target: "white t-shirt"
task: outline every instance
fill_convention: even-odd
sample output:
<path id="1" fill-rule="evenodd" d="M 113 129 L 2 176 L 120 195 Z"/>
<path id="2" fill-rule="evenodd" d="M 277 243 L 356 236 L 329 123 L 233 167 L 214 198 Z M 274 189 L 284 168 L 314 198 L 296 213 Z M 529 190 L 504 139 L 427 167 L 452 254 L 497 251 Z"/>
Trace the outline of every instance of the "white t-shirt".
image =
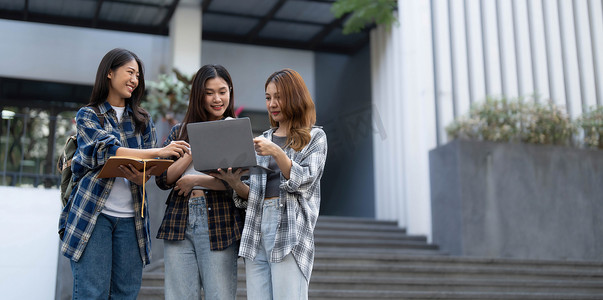
<path id="1" fill-rule="evenodd" d="M 116 217 L 134 217 L 134 210 L 132 194 L 130 187 L 130 182 L 126 178 L 120 177 L 116 177 L 108 198 L 102 211 L 105 214 Z M 111 106 L 116 112 L 118 120 L 120 124 L 126 107 L 119 107 Z"/>
<path id="2" fill-rule="evenodd" d="M 203 175 L 205 174 L 194 169 L 194 165 L 193 162 L 191 162 L 185 171 L 182 175 L 182 176 L 189 175 Z M 196 190 L 207 189 L 207 188 L 200 186 L 195 186 L 194 185 L 193 190 Z"/>

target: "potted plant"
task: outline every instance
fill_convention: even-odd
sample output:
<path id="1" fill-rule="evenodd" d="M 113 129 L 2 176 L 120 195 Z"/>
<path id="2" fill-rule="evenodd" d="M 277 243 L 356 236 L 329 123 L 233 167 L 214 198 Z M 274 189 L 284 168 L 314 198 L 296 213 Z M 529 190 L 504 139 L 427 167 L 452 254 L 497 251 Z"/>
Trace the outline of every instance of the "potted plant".
<path id="1" fill-rule="evenodd" d="M 154 120 L 163 120 L 167 122 L 170 128 L 175 124 L 179 123 L 180 119 L 188 107 L 188 102 L 192 80 L 192 76 L 184 74 L 175 68 L 170 73 L 164 74 L 160 74 L 157 81 L 151 81 L 147 82 L 147 87 L 146 100 L 142 105 L 151 115 Z"/>
<path id="2" fill-rule="evenodd" d="M 584 139 L 584 145 L 590 148 L 603 149 L 603 107 L 592 107 L 579 118 L 577 120 L 577 126 L 583 129 Z"/>
<path id="3" fill-rule="evenodd" d="M 508 257 L 528 259 L 603 259 L 603 228 L 598 226 L 603 210 L 601 177 L 603 179 L 603 152 L 581 147 L 598 145 L 601 128 L 601 110 L 595 110 L 573 122 L 562 108 L 550 102 L 543 102 L 532 99 L 496 99 L 490 98 L 472 108 L 468 115 L 458 118 L 445 129 L 452 141 L 429 152 L 433 241 L 450 254 L 489 257 Z M 582 135 L 592 142 L 583 143 Z"/>

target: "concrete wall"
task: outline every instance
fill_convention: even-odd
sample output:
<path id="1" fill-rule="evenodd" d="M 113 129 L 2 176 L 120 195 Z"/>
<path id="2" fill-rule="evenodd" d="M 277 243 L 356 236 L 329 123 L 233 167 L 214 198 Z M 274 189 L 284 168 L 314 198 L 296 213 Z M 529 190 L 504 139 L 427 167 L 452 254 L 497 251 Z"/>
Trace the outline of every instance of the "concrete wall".
<path id="1" fill-rule="evenodd" d="M 433 223 L 433 241 L 444 250 L 454 255 L 540 259 L 583 260 L 603 260 L 603 202 L 601 196 L 603 192 L 603 153 L 599 151 L 550 146 L 460 141 L 456 140 L 430 152 L 430 164 Z"/>
<path id="2" fill-rule="evenodd" d="M 136 53 L 144 63 L 146 80 L 156 80 L 158 75 L 169 70 L 171 65 L 169 37 L 132 33 L 15 21 L 0 20 L 0 57 L 9 58 L 0 60 L 0 76 L 7 77 L 93 85 L 98 63 L 106 52 L 117 47 L 126 48 Z M 314 53 L 310 51 L 204 41 L 200 41 L 202 49 L 202 63 L 223 64 L 229 71 L 234 80 L 236 105 L 255 110 L 265 110 L 264 91 L 264 82 L 271 73 L 285 67 L 293 68 L 302 75 L 311 93 L 315 95 Z"/>
<path id="3" fill-rule="evenodd" d="M 312 95 L 316 98 L 315 87 L 315 80 L 314 53 L 310 51 L 228 43 L 223 42 L 203 41 L 202 46 L 202 64 L 220 64 L 227 68 L 232 77 L 235 93 L 235 105 L 244 107 L 250 110 L 266 111 L 264 85 L 266 80 L 270 74 L 283 68 L 291 68 L 300 73 Z"/>
<path id="4" fill-rule="evenodd" d="M 57 224 L 61 206 L 58 189 L 17 188 L 13 187 L 0 186 L 0 227 L 3 231 L 0 247 L 0 290 L 2 294 L 1 299 L 54 299 L 57 266 L 58 244 Z"/>
<path id="5" fill-rule="evenodd" d="M 373 117 L 377 129 L 373 133 L 375 201 L 376 219 L 397 221 L 398 225 L 407 229 L 407 233 L 431 236 L 431 213 L 429 197 L 429 172 L 428 151 L 437 145 L 436 128 L 437 122 L 435 110 L 431 57 L 431 45 L 429 19 L 429 5 L 436 1 L 398 1 L 398 9 L 400 25 L 389 29 L 378 27 L 371 32 L 371 66 Z"/>
<path id="6" fill-rule="evenodd" d="M 323 126 L 328 138 L 329 146 L 329 151 L 322 181 L 322 191 L 321 214 L 364 217 L 375 218 L 374 198 L 372 133 L 373 129 L 370 78 L 370 52 L 368 46 L 353 56 L 320 53 L 316 54 L 315 66 L 316 72 L 316 88 L 317 124 Z"/>
<path id="7" fill-rule="evenodd" d="M 55 25 L 16 21 L 0 20 L 0 58 L 0 76 L 7 77 L 92 85 L 101 59 L 107 51 L 117 47 L 125 48 L 134 52 L 141 58 L 145 67 L 145 78 L 153 80 L 163 70 L 168 59 L 169 49 L 167 37 L 154 35 L 130 33 Z"/>

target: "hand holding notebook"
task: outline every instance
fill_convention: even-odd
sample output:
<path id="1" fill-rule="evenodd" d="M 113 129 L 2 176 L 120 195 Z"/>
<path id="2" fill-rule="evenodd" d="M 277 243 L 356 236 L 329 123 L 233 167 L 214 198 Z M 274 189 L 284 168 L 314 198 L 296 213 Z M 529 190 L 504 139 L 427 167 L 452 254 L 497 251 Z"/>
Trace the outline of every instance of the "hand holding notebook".
<path id="1" fill-rule="evenodd" d="M 174 161 L 166 159 L 144 159 L 135 157 L 119 156 L 112 156 L 107 161 L 98 175 L 99 178 L 126 177 L 123 171 L 118 168 L 121 166 L 126 166 L 131 165 L 140 172 L 143 172 L 142 187 L 143 191 L 141 216 L 144 217 L 145 191 L 146 193 L 145 183 L 148 178 L 146 172 L 148 169 L 151 173 L 149 174 L 157 176 L 163 173 Z"/>
<path id="2" fill-rule="evenodd" d="M 123 173 L 118 167 L 122 165 L 126 166 L 130 164 L 136 168 L 140 172 L 145 171 L 145 165 L 147 170 L 154 165 L 155 167 L 150 174 L 157 176 L 161 175 L 174 161 L 166 159 L 144 159 L 135 157 L 119 156 L 111 156 L 107 161 L 99 173 L 98 178 L 124 177 Z"/>

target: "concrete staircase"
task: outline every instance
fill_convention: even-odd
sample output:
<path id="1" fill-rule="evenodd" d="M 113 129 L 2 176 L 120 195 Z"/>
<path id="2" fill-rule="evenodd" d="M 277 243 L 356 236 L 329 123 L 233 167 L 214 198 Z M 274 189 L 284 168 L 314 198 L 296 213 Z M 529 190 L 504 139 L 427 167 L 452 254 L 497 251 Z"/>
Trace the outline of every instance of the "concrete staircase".
<path id="1" fill-rule="evenodd" d="M 310 299 L 569 299 L 573 300 L 588 299 L 603 299 L 603 262 L 569 261 L 552 261 L 451 257 L 440 251 L 436 245 L 428 244 L 425 237 L 408 235 L 394 223 L 354 218 L 320 216 L 315 232 L 316 254 L 309 294 Z M 163 299 L 163 262 L 159 261 L 145 269 L 139 299 Z M 240 258 L 239 263 L 238 299 L 245 299 L 245 277 L 244 264 Z"/>

